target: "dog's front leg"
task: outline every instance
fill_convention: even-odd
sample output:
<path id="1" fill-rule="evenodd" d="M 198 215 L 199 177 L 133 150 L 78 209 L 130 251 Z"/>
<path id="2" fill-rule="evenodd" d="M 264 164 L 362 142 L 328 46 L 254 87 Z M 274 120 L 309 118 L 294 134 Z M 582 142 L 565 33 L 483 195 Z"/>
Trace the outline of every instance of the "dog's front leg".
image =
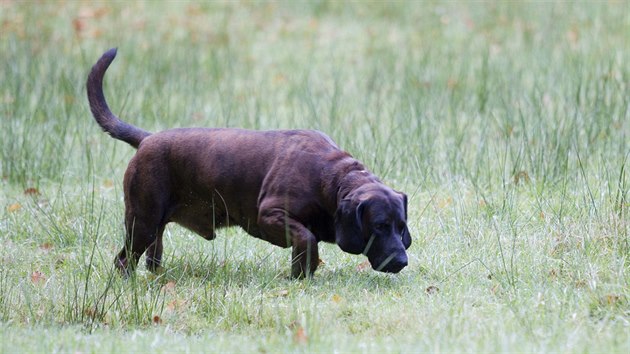
<path id="1" fill-rule="evenodd" d="M 317 242 L 314 236 L 305 228 L 309 235 L 302 235 L 292 238 L 292 277 L 297 278 L 303 278 L 307 275 L 312 277 L 319 263 L 318 248 Z"/>
<path id="2" fill-rule="evenodd" d="M 290 217 L 286 211 L 280 208 L 270 208 L 268 209 L 262 209 L 259 213 L 259 217 L 258 224 L 266 240 L 276 245 L 283 247 L 287 247 L 292 246 L 292 268 L 291 275 L 295 278 L 302 278 L 313 275 L 319 263 L 318 246 L 316 238 L 306 227 L 296 220 Z"/>

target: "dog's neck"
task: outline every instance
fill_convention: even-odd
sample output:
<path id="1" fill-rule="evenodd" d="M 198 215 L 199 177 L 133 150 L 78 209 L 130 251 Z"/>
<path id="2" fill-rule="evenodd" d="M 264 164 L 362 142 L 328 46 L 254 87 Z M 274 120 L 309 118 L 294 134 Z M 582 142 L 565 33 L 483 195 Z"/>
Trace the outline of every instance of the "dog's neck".
<path id="1" fill-rule="evenodd" d="M 358 187 L 369 183 L 380 182 L 372 173 L 364 169 L 359 170 L 354 170 L 349 172 L 341 179 L 338 187 L 337 198 L 337 206 L 340 201 L 347 197 L 350 193 Z"/>
<path id="2" fill-rule="evenodd" d="M 355 189 L 366 184 L 373 183 L 381 183 L 379 179 L 369 171 L 360 163 L 355 160 L 352 163 L 338 170 L 333 180 L 333 184 L 329 186 L 328 195 L 331 212 L 335 212 L 340 202 L 350 194 Z"/>

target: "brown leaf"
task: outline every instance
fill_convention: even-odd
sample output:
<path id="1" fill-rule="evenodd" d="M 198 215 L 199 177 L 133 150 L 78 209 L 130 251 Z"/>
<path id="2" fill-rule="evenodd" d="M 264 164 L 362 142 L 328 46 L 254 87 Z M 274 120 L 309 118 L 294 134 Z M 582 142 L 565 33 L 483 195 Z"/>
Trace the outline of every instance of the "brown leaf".
<path id="1" fill-rule="evenodd" d="M 580 280 L 576 280 L 574 285 L 578 288 L 585 288 L 587 286 L 587 282 L 585 280 L 579 279 Z"/>
<path id="2" fill-rule="evenodd" d="M 428 295 L 433 295 L 438 293 L 440 289 L 436 286 L 430 285 L 432 286 L 427 287 L 425 291 Z"/>
<path id="3" fill-rule="evenodd" d="M 42 244 L 40 244 L 39 248 L 42 250 L 47 251 L 51 250 L 53 247 L 52 243 L 46 242 Z"/>
<path id="4" fill-rule="evenodd" d="M 8 212 L 13 212 L 17 211 L 22 208 L 21 204 L 19 203 L 15 203 L 10 205 L 7 207 Z"/>
<path id="5" fill-rule="evenodd" d="M 277 73 L 273 78 L 273 83 L 277 85 L 281 85 L 286 83 L 288 80 L 286 76 L 285 75 L 281 73 Z"/>
<path id="6" fill-rule="evenodd" d="M 40 284 L 45 282 L 46 281 L 46 277 L 45 276 L 42 272 L 38 271 L 34 271 L 31 275 L 31 279 L 32 283 L 36 284 Z"/>
<path id="7" fill-rule="evenodd" d="M 622 301 L 622 296 L 615 294 L 608 294 L 605 296 L 606 302 L 609 305 L 614 305 Z"/>
<path id="8" fill-rule="evenodd" d="M 78 11 L 78 16 L 81 18 L 97 18 L 97 19 L 102 17 L 109 13 L 109 9 L 106 7 L 100 7 L 95 9 L 90 7 L 83 7 Z"/>
<path id="9" fill-rule="evenodd" d="M 36 188 L 30 187 L 24 190 L 24 192 L 25 195 L 31 195 L 36 196 L 40 194 L 39 190 Z"/>
<path id="10" fill-rule="evenodd" d="M 85 309 L 84 310 L 84 315 L 92 319 L 95 319 L 97 314 L 97 310 L 93 307 L 89 307 Z"/>
<path id="11" fill-rule="evenodd" d="M 153 322 L 153 324 L 158 325 L 162 324 L 162 320 L 160 316 L 156 315 L 154 315 L 152 320 Z"/>
<path id="12" fill-rule="evenodd" d="M 84 31 L 86 27 L 85 21 L 83 19 L 79 18 L 76 18 L 72 20 L 73 27 L 76 33 L 80 33 Z"/>
<path id="13" fill-rule="evenodd" d="M 518 171 L 514 176 L 514 184 L 517 185 L 524 183 L 528 183 L 530 182 L 530 178 L 527 172 L 525 171 Z"/>
<path id="14" fill-rule="evenodd" d="M 204 11 L 202 7 L 197 4 L 187 5 L 186 13 L 190 16 L 194 16 L 203 15 L 204 13 Z"/>
<path id="15" fill-rule="evenodd" d="M 169 311 L 174 311 L 179 309 L 183 307 L 186 303 L 185 301 L 176 299 L 167 304 L 166 307 Z"/>
<path id="16" fill-rule="evenodd" d="M 164 285 L 162 287 L 163 291 L 168 292 L 166 293 L 172 294 L 175 292 L 175 288 L 176 284 L 175 281 L 171 281 L 173 280 L 169 281 Z"/>
<path id="17" fill-rule="evenodd" d="M 298 327 L 294 335 L 294 341 L 299 344 L 302 345 L 304 345 L 308 343 L 308 337 L 304 328 L 300 326 L 301 327 Z"/>
<path id="18" fill-rule="evenodd" d="M 369 260 L 367 260 L 365 261 L 356 266 L 357 271 L 363 271 L 367 270 L 371 268 L 371 264 L 370 264 Z"/>
<path id="19" fill-rule="evenodd" d="M 577 29 L 570 29 L 572 30 L 567 31 L 566 36 L 567 40 L 571 43 L 570 44 L 574 46 L 575 45 L 578 43 L 579 35 L 579 31 L 578 33 Z"/>
<path id="20" fill-rule="evenodd" d="M 288 296 L 289 292 L 288 290 L 284 289 L 279 291 L 274 295 L 277 297 L 284 297 Z"/>
<path id="21" fill-rule="evenodd" d="M 453 198 L 449 196 L 447 198 L 440 200 L 437 201 L 437 208 L 439 209 L 443 209 L 449 206 L 453 203 Z"/>

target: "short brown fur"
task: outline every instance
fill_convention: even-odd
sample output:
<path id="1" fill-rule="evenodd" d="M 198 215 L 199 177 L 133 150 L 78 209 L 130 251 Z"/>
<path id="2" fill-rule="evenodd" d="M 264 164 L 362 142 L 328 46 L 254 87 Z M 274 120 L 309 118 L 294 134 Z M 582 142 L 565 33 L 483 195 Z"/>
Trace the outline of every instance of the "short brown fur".
<path id="1" fill-rule="evenodd" d="M 116 55 L 116 48 L 106 52 L 93 67 L 87 82 L 88 97 L 92 114 L 100 126 L 113 137 L 126 142 L 138 149 L 128 166 L 124 179 L 126 240 L 114 263 L 126 275 L 136 267 L 139 257 L 146 252 L 146 266 L 154 272 L 161 264 L 163 249 L 162 236 L 166 223 L 175 222 L 211 241 L 217 228 L 239 226 L 249 234 L 281 247 L 292 247 L 292 277 L 311 276 L 318 266 L 318 241 L 337 243 L 346 252 L 366 255 L 376 270 L 396 273 L 407 265 L 406 249 L 412 243 L 407 226 L 407 197 L 385 185 L 349 154 L 339 149 L 331 139 L 321 132 L 309 130 L 287 130 L 257 131 L 240 129 L 206 128 L 173 129 L 153 134 L 123 122 L 110 111 L 102 91 L 103 76 Z"/>

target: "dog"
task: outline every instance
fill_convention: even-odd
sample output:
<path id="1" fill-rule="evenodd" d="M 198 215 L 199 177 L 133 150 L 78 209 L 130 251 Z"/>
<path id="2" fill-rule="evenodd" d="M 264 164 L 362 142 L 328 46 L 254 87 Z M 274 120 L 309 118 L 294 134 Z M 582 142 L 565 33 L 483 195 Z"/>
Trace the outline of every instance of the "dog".
<path id="1" fill-rule="evenodd" d="M 216 238 L 215 230 L 230 226 L 239 226 L 250 235 L 284 248 L 292 247 L 292 278 L 311 277 L 319 265 L 318 242 L 336 243 L 346 253 L 366 255 L 374 270 L 398 274 L 408 263 L 407 250 L 412 243 L 407 224 L 407 196 L 385 185 L 361 163 L 339 147 L 325 134 L 311 130 L 282 130 L 260 131 L 226 128 L 187 128 L 171 129 L 153 134 L 122 121 L 110 111 L 103 92 L 103 76 L 117 54 L 117 49 L 113 48 L 103 54 L 92 68 L 87 80 L 87 95 L 92 115 L 101 128 L 112 137 L 125 142 L 137 149 L 124 175 L 125 244 L 115 258 L 115 265 L 122 274 L 128 276 L 134 271 L 141 256 L 146 253 L 146 268 L 154 272 L 161 266 L 163 250 L 163 230 L 168 223 L 174 222 L 208 240 Z"/>

